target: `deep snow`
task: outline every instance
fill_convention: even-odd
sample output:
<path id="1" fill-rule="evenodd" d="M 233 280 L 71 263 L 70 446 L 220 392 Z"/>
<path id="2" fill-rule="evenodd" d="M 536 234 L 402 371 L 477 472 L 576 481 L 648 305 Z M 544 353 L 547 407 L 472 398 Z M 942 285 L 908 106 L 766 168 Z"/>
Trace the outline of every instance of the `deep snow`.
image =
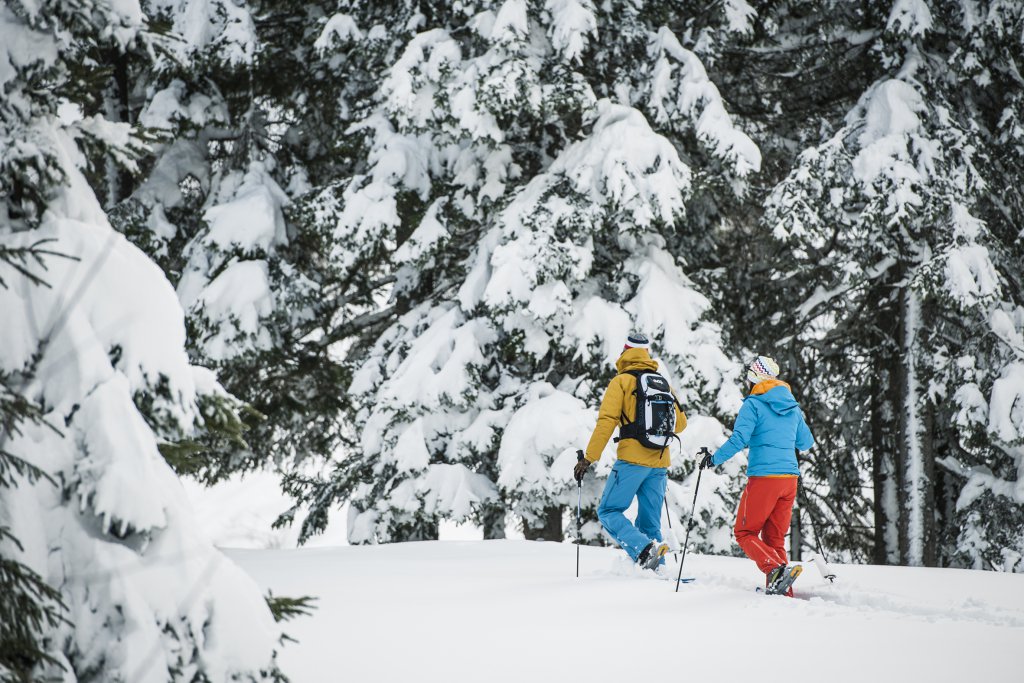
<path id="1" fill-rule="evenodd" d="M 837 565 L 839 579 L 830 585 L 810 563 L 796 585 L 797 600 L 754 593 L 760 575 L 746 559 L 688 554 L 684 573 L 699 579 L 674 593 L 674 582 L 636 573 L 618 549 L 584 546 L 581 555 L 581 577 L 575 578 L 575 546 L 567 544 L 519 541 L 443 541 L 372 546 L 328 547 L 281 550 L 230 550 L 229 555 L 275 595 L 319 595 L 319 609 L 312 615 L 287 624 L 286 632 L 300 641 L 284 648 L 281 665 L 295 683 L 323 681 L 588 681 L 830 681 L 1020 681 L 1020 648 L 1024 643 L 1024 576 L 967 570 Z"/>

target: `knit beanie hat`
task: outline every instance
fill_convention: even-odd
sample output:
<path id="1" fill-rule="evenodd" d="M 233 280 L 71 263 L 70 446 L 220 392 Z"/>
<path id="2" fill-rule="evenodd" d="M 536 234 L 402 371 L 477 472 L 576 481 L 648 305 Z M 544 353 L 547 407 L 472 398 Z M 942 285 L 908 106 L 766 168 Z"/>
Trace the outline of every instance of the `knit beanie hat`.
<path id="1" fill-rule="evenodd" d="M 630 348 L 650 349 L 650 342 L 647 336 L 641 333 L 634 332 L 629 335 L 624 345 L 623 350 Z"/>
<path id="2" fill-rule="evenodd" d="M 747 378 L 750 382 L 754 383 L 777 378 L 780 370 L 779 366 L 775 360 L 766 356 L 758 356 L 750 363 L 747 374 Z"/>

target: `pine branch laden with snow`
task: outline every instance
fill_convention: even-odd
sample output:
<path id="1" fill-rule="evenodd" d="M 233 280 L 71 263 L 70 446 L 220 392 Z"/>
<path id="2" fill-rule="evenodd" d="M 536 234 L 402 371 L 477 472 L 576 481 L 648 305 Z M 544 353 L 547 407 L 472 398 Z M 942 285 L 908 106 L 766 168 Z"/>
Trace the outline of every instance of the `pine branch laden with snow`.
<path id="1" fill-rule="evenodd" d="M 478 472 L 473 456 L 489 449 L 493 420 L 481 419 L 479 372 L 484 360 L 480 347 L 490 336 L 480 321 L 467 321 L 457 307 L 420 307 L 403 316 L 397 335 L 381 339 L 354 378 L 350 391 L 368 397 L 369 408 L 360 417 L 364 425 L 359 453 L 368 471 L 355 471 L 360 484 L 341 482 L 349 489 L 354 509 L 349 519 L 349 540 L 361 543 L 435 536 L 440 520 L 468 521 L 497 496 L 492 480 Z M 452 448 L 453 437 L 463 448 Z"/>
<path id="2" fill-rule="evenodd" d="M 283 211 L 289 200 L 260 162 L 253 162 L 246 172 L 231 175 L 221 180 L 222 201 L 214 200 L 202 216 L 207 227 L 189 242 L 184 251 L 187 260 L 177 290 L 183 307 L 192 314 L 203 334 L 196 342 L 203 357 L 218 362 L 255 350 L 267 350 L 278 341 L 271 338 L 266 320 L 278 306 L 271 284 L 268 259 L 275 257 L 278 248 L 287 243 Z"/>
<path id="3" fill-rule="evenodd" d="M 199 58 L 208 58 L 221 65 L 238 66 L 251 63 L 259 50 L 259 41 L 253 16 L 248 6 L 225 0 L 143 0 L 141 4 L 148 18 L 169 20 L 171 38 L 166 44 L 174 58 L 183 64 Z"/>
<path id="4" fill-rule="evenodd" d="M 548 38 L 552 47 L 559 52 L 564 60 L 571 63 L 581 63 L 582 54 L 592 40 L 599 38 L 595 4 L 589 0 L 546 0 L 544 10 L 551 15 L 548 24 Z"/>
<path id="5" fill-rule="evenodd" d="M 47 657 L 19 663 L 27 669 L 1 672 L 19 677 L 151 681 L 208 679 L 269 680 L 279 675 L 274 659 L 279 633 L 257 585 L 201 536 L 178 481 L 158 449 L 168 440 L 194 437 L 205 429 L 204 396 L 228 398 L 209 371 L 190 364 L 185 351 L 185 326 L 176 295 L 158 268 L 112 228 L 81 171 L 87 166 L 78 144 L 111 145 L 129 157 L 133 153 L 125 127 L 82 115 L 78 105 L 64 99 L 59 116 L 53 94 L 65 91 L 74 48 L 117 49 L 147 41 L 140 9 L 135 3 L 3 8 L 0 12 L 0 77 L 14 107 L 0 109 L 0 147 L 39 145 L 40 183 L 30 206 L 21 192 L 5 193 L 0 238 L 6 251 L 46 243 L 56 252 L 29 266 L 35 278 L 5 272 L 0 292 L 2 364 L 5 390 L 38 407 L 39 420 L 23 422 L 2 436 L 2 450 L 48 476 L 24 478 L 0 498 L 3 556 L 24 565 L 60 592 L 63 622 L 46 624 L 40 635 Z"/>
<path id="6" fill-rule="evenodd" d="M 670 28 L 662 26 L 652 41 L 649 50 L 650 57 L 654 62 L 650 75 L 650 91 L 648 105 L 657 123 L 679 132 L 694 130 L 698 138 L 711 149 L 713 155 L 723 160 L 741 178 L 759 171 L 761 166 L 761 153 L 754 141 L 733 124 L 717 87 L 709 80 L 703 64 L 695 53 L 684 48 Z"/>

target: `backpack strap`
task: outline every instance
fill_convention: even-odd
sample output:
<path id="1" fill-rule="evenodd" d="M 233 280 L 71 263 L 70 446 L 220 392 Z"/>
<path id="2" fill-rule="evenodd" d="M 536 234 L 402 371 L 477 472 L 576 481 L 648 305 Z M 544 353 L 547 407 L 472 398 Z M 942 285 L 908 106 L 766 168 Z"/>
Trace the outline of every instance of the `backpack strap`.
<path id="1" fill-rule="evenodd" d="M 624 412 L 622 412 L 619 430 L 619 435 L 612 440 L 615 444 L 624 439 L 639 439 L 641 435 L 637 421 L 628 421 Z M 634 377 L 638 386 L 642 375 L 651 371 L 635 370 L 621 372 L 620 375 L 630 375 Z M 636 387 L 633 392 L 633 396 L 637 394 Z"/>

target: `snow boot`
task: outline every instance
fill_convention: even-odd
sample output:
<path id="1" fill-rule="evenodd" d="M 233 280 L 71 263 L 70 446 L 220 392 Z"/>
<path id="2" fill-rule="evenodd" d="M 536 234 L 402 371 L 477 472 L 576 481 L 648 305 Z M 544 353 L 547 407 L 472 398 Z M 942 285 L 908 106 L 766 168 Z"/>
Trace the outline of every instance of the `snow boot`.
<path id="1" fill-rule="evenodd" d="M 792 585 L 802 572 L 802 565 L 794 565 L 790 567 L 785 565 L 779 565 L 768 574 L 765 593 L 769 595 L 774 595 L 783 594 L 792 597 Z"/>
<path id="2" fill-rule="evenodd" d="M 663 557 L 668 553 L 669 549 L 667 544 L 655 541 L 651 541 L 641 552 L 637 559 L 637 564 L 643 568 L 651 570 L 657 570 Z"/>

